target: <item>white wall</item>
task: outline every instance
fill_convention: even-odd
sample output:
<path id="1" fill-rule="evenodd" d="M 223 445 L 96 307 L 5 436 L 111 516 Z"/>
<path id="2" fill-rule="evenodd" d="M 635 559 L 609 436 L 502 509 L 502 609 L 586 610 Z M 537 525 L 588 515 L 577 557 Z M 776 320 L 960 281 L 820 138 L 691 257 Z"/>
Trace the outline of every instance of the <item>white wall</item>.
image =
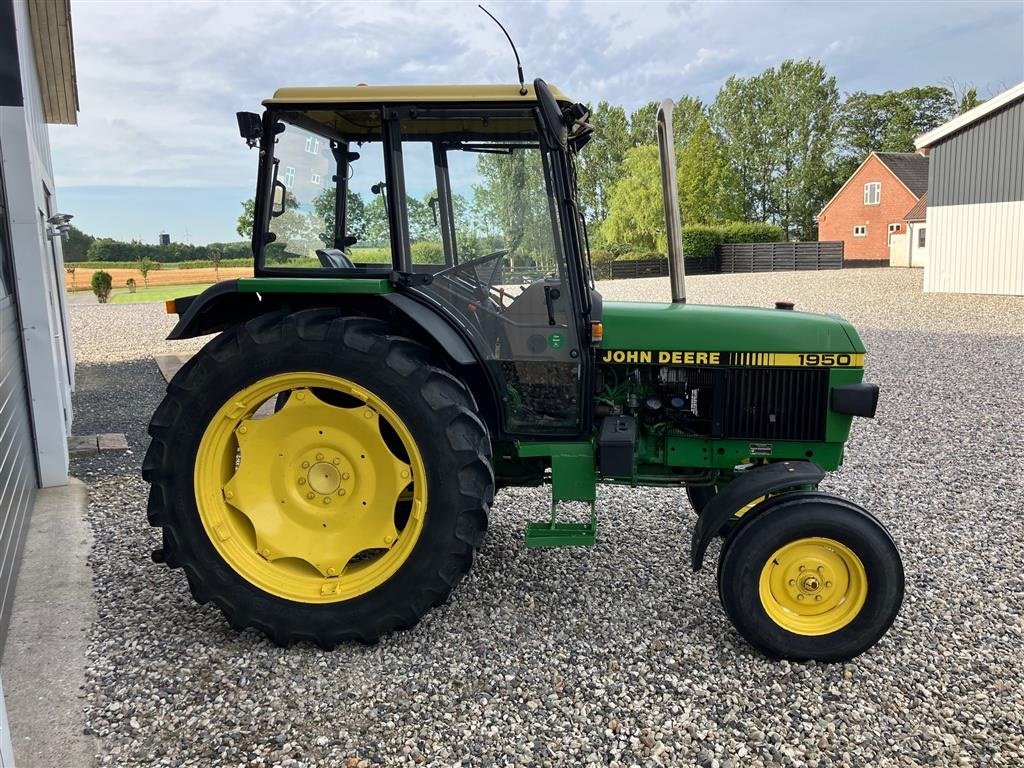
<path id="1" fill-rule="evenodd" d="M 927 264 L 928 242 L 928 237 L 927 226 L 925 222 L 908 222 L 908 228 L 909 244 L 908 242 L 909 262 L 908 266 L 918 268 L 922 268 Z M 925 246 L 919 245 L 920 240 L 919 236 L 921 231 L 925 231 Z"/>
<path id="2" fill-rule="evenodd" d="M 68 464 L 67 441 L 72 419 L 70 394 L 73 384 L 73 357 L 71 351 L 63 286 L 63 260 L 59 238 L 51 242 L 46 236 L 45 218 L 58 211 L 50 157 L 50 150 L 34 56 L 26 0 L 14 0 L 14 10 L 24 102 L 23 107 L 0 107 L 0 155 L 7 192 L 8 210 L 16 279 L 15 293 L 21 314 L 23 345 L 40 480 L 42 486 L 66 484 Z"/>
<path id="3" fill-rule="evenodd" d="M 924 288 L 925 292 L 947 292 L 1024 295 L 1024 201 L 941 206 L 929 206 L 927 212 L 927 236 L 928 260 L 925 267 Z"/>

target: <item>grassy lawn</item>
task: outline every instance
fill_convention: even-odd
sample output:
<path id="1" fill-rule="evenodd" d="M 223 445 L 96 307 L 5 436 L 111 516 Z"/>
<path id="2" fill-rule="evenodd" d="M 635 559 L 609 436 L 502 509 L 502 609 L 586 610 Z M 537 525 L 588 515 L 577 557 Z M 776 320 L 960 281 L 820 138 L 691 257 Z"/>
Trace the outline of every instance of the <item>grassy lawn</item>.
<path id="1" fill-rule="evenodd" d="M 139 287 L 134 294 L 125 289 L 119 289 L 113 292 L 109 299 L 110 303 L 133 303 L 160 302 L 184 296 L 199 294 L 210 286 L 202 284 L 192 285 Z"/>

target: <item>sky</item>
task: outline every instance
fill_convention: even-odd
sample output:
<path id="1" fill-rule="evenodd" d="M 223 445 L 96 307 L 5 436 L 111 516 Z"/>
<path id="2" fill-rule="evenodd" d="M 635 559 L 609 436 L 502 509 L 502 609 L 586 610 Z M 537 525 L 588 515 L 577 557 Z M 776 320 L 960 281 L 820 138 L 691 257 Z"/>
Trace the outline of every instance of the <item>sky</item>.
<path id="1" fill-rule="evenodd" d="M 81 110 L 78 126 L 50 126 L 59 208 L 76 216 L 74 223 L 89 234 L 155 242 L 162 230 L 180 242 L 238 241 L 235 228 L 242 201 L 252 195 L 257 157 L 238 136 L 234 112 L 255 110 L 278 86 L 515 81 L 515 60 L 501 31 L 472 2 L 107 2 L 72 0 L 72 19 Z M 726 77 L 753 75 L 790 57 L 820 60 L 837 80 L 840 92 L 891 90 L 926 84 L 971 83 L 984 99 L 1024 80 L 1024 0 L 953 2 L 494 2 L 484 3 L 506 26 L 518 47 L 528 81 L 541 76 L 577 100 L 592 104 L 604 100 L 632 109 L 652 100 L 689 94 L 711 101 Z"/>

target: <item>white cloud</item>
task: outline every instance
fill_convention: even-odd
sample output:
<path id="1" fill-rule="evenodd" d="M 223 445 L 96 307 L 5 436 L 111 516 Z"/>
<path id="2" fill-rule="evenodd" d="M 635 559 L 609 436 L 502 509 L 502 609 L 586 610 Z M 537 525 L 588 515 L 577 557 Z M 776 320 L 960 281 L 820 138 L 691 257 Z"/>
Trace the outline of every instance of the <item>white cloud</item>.
<path id="1" fill-rule="evenodd" d="M 169 3 L 83 2 L 72 5 L 81 106 L 79 126 L 52 128 L 56 172 L 61 186 L 251 186 L 256 157 L 237 138 L 234 112 L 254 109 L 279 86 L 369 83 L 511 81 L 515 62 L 502 32 L 471 3 L 402 2 L 286 3 L 273 2 Z M 1022 80 L 1024 12 L 1012 4 L 912 4 L 645 3 L 491 2 L 487 6 L 506 25 L 518 45 L 528 79 L 541 75 L 583 101 L 606 100 L 633 108 L 651 100 L 688 93 L 710 100 L 728 74 L 751 74 L 792 55 L 823 59 L 845 90 L 897 87 L 952 78 L 980 83 Z"/>

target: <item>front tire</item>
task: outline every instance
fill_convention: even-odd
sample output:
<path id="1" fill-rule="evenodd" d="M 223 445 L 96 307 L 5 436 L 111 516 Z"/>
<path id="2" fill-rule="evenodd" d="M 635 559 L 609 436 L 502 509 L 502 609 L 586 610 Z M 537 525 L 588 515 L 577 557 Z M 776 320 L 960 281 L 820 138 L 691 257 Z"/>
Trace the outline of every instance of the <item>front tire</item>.
<path id="1" fill-rule="evenodd" d="M 904 591 L 904 572 L 897 548 L 885 528 L 862 508 L 846 500 L 821 493 L 787 493 L 764 502 L 767 507 L 737 527 L 724 544 L 718 568 L 718 587 L 723 608 L 743 638 L 771 657 L 797 661 L 812 660 L 831 662 L 850 660 L 874 645 L 891 626 L 900 608 Z"/>
<path id="2" fill-rule="evenodd" d="M 494 484 L 489 435 L 464 384 L 430 364 L 425 347 L 391 334 L 386 324 L 372 319 L 343 317 L 334 309 L 264 315 L 220 334 L 176 375 L 148 428 L 152 439 L 142 470 L 150 484 L 149 520 L 163 531 L 165 563 L 183 569 L 198 602 L 214 601 L 235 628 L 256 627 L 279 645 L 306 638 L 327 649 L 348 638 L 371 643 L 387 632 L 413 626 L 432 607 L 444 602 L 469 568 L 484 535 Z"/>

